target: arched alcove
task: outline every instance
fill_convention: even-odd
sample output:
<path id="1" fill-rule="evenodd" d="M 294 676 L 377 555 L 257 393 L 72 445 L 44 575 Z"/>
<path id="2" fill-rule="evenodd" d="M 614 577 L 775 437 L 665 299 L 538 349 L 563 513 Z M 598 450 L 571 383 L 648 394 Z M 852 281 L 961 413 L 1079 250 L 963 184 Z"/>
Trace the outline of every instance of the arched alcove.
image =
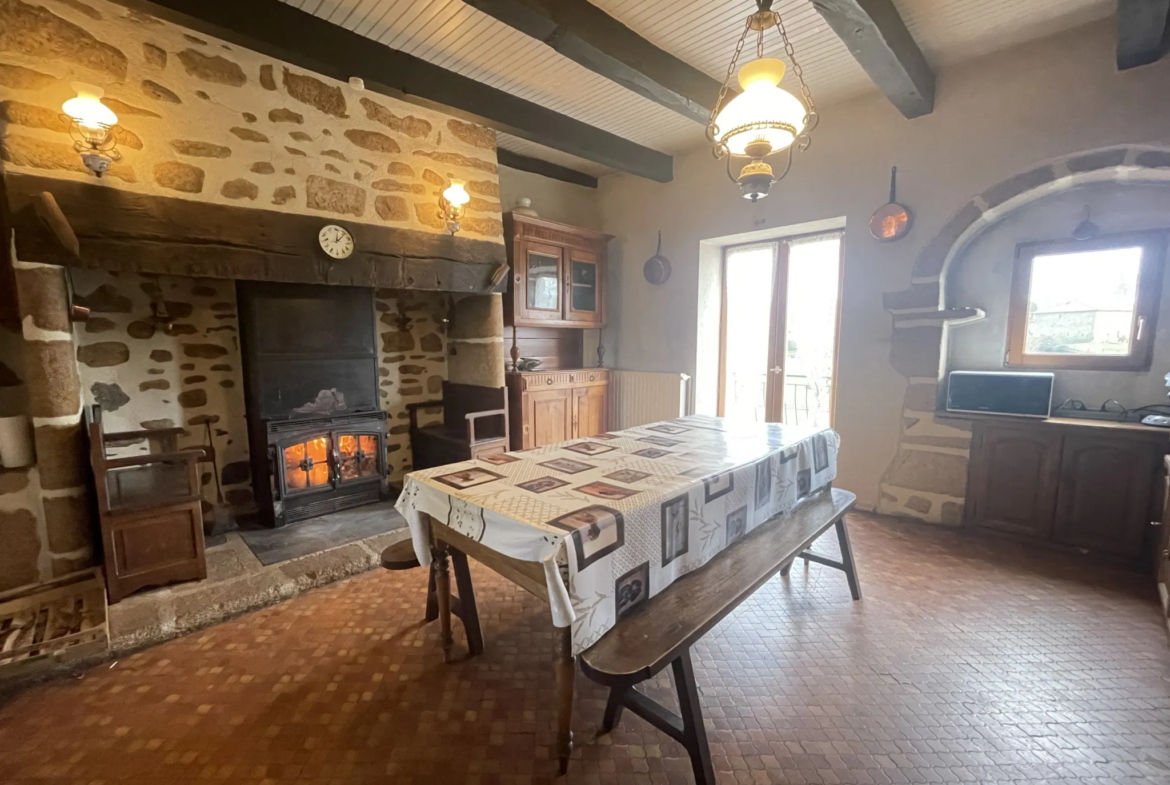
<path id="1" fill-rule="evenodd" d="M 934 416 L 949 357 L 971 368 L 1003 367 L 1004 303 L 1017 241 L 1068 237 L 1088 204 L 1098 201 L 1103 232 L 1170 227 L 1170 151 L 1151 147 L 1121 146 L 1075 154 L 1039 165 L 992 186 L 963 205 L 924 247 L 916 261 L 909 288 L 884 295 L 884 304 L 894 321 L 890 363 L 907 381 L 897 452 L 880 483 L 879 511 L 957 526 L 962 517 L 970 442 L 970 424 L 962 420 Z M 1063 376 L 1064 391 L 1093 400 L 1101 396 L 1102 384 L 1083 373 Z M 1156 358 L 1153 371 L 1128 374 L 1133 402 L 1148 402 L 1158 367 Z M 1170 314 L 1160 321 L 1159 333 L 1170 330 Z M 1170 345 L 1162 345 L 1160 354 L 1170 363 Z M 1137 209 L 1144 194 L 1151 204 Z M 1163 311 L 1170 305 L 1163 294 Z M 1037 224 L 1027 230 L 1029 219 Z"/>

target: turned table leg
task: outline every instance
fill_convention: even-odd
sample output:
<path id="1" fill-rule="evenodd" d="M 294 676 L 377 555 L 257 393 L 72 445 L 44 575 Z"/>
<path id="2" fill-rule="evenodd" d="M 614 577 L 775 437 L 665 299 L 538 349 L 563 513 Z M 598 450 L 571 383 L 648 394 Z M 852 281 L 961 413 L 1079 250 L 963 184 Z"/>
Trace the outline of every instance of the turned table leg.
<path id="1" fill-rule="evenodd" d="M 558 719 L 557 732 L 557 750 L 561 775 L 566 774 L 573 745 L 571 727 L 574 695 L 575 661 L 572 651 L 571 627 L 555 629 L 555 667 L 556 671 Z"/>
<path id="2" fill-rule="evenodd" d="M 434 574 L 441 634 L 441 641 L 445 661 L 449 663 L 452 659 L 453 639 L 451 613 L 451 579 L 449 567 L 448 545 L 443 542 L 438 542 L 433 546 Z"/>

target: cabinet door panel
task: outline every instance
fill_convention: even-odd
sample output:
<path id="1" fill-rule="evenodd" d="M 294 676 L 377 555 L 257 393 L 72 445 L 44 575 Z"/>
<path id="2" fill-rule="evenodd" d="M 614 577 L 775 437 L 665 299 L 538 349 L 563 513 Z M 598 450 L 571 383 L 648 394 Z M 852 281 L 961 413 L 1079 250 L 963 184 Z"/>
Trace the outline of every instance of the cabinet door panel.
<path id="1" fill-rule="evenodd" d="M 974 522 L 979 526 L 1046 539 L 1051 532 L 1056 501 L 1060 462 L 1061 438 L 1059 434 L 985 426 L 973 455 L 972 496 Z"/>
<path id="2" fill-rule="evenodd" d="M 531 445 L 527 449 L 558 443 L 571 439 L 570 389 L 539 391 L 528 393 L 527 408 L 524 426 L 526 430 L 525 436 L 531 439 Z"/>
<path id="3" fill-rule="evenodd" d="M 1140 553 L 1148 511 L 1156 458 L 1153 446 L 1149 443 L 1091 436 L 1071 435 L 1066 437 L 1062 456 L 1060 486 L 1054 534 L 1056 541 L 1079 547 L 1135 557 Z"/>
<path id="4" fill-rule="evenodd" d="M 564 250 L 556 246 L 526 241 L 523 246 L 523 256 L 519 269 L 515 273 L 518 300 L 520 305 L 520 316 L 530 320 L 561 321 L 564 307 L 562 295 L 564 272 Z"/>
<path id="5" fill-rule="evenodd" d="M 597 255 L 580 249 L 569 249 L 565 279 L 566 300 L 565 315 L 566 320 L 586 325 L 600 322 L 602 317 L 602 269 Z"/>
<path id="6" fill-rule="evenodd" d="M 604 385 L 573 389 L 573 402 L 574 434 L 577 439 L 596 435 L 604 432 L 608 429 L 607 408 L 607 389 Z"/>

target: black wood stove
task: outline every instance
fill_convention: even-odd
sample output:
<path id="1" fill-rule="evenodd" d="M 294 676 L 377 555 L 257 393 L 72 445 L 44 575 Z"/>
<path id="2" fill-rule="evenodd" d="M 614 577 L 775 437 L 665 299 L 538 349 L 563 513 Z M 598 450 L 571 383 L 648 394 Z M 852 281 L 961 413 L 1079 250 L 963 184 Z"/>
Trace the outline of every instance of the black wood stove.
<path id="1" fill-rule="evenodd" d="M 378 370 L 373 289 L 242 282 L 237 284 L 249 438 L 255 497 L 263 518 L 274 527 L 383 499 L 387 491 L 386 415 L 378 406 Z"/>

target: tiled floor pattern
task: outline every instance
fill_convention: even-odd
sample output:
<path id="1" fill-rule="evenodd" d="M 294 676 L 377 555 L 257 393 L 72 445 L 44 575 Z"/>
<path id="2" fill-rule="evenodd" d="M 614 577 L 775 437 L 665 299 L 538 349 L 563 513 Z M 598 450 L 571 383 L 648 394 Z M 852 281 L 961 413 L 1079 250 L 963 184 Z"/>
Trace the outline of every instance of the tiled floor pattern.
<path id="1" fill-rule="evenodd" d="M 1148 578 L 1088 569 L 1080 559 L 915 525 L 855 516 L 850 524 L 866 599 L 851 603 L 843 574 L 818 566 L 795 568 L 789 581 L 774 579 L 708 636 L 694 654 L 718 780 L 722 783 L 1058 782 L 1063 783 L 1170 783 L 1170 658 Z M 551 647 L 546 611 L 538 601 L 481 568 L 473 567 L 489 649 L 483 657 L 450 665 L 440 663 L 436 625 L 421 626 L 425 579 L 423 572 L 365 574 L 89 671 L 81 678 L 35 687 L 0 706 L 0 781 L 8 783 L 396 783 L 547 783 L 554 779 Z M 690 766 L 680 747 L 629 713 L 611 737 L 593 738 L 604 706 L 604 691 L 578 676 L 577 749 L 568 780 L 574 783 L 691 783 Z M 671 692 L 664 676 L 650 690 L 660 700 Z M 833 553 L 832 533 L 819 547 Z"/>

